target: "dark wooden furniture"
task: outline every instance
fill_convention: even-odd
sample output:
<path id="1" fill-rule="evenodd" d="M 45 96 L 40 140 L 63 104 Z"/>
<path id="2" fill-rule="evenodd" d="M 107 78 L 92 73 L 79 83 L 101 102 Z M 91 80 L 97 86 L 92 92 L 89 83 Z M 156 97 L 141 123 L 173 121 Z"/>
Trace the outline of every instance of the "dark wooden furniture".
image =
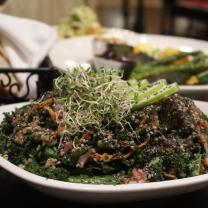
<path id="1" fill-rule="evenodd" d="M 191 31 L 193 27 L 193 21 L 196 20 L 200 21 L 205 23 L 206 27 L 206 34 L 203 35 L 198 37 L 199 38 L 208 39 L 208 0 L 163 0 L 163 3 L 164 7 L 162 13 L 162 15 L 161 32 L 166 34 L 177 35 L 175 31 L 175 21 L 176 17 L 180 16 L 185 17 L 189 19 L 189 26 L 185 34 L 184 35 L 188 37 L 191 36 Z"/>
<path id="2" fill-rule="evenodd" d="M 145 23 L 144 8 L 144 1 L 142 0 L 137 0 L 137 6 L 136 13 L 135 22 L 133 28 L 134 31 L 137 32 L 141 33 L 144 32 L 145 28 L 145 24 L 144 21 Z"/>
<path id="3" fill-rule="evenodd" d="M 0 5 L 2 5 L 8 0 L 0 0 Z"/>
<path id="4" fill-rule="evenodd" d="M 144 26 L 144 1 L 142 0 L 137 0 L 137 4 L 135 20 L 133 27 L 133 30 L 136 32 L 140 32 L 140 33 L 144 32 L 145 27 Z M 122 0 L 122 13 L 124 21 L 123 27 L 126 29 L 130 29 L 129 21 L 130 13 L 130 6 L 131 0 Z"/>

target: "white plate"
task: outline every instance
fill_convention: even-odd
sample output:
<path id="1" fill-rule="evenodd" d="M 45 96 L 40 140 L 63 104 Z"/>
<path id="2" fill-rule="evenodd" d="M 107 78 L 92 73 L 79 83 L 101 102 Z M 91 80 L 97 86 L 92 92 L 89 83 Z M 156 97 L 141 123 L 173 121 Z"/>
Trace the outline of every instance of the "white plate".
<path id="1" fill-rule="evenodd" d="M 117 37 L 126 40 L 130 45 L 134 45 L 137 43 L 148 43 L 160 49 L 164 49 L 168 47 L 178 48 L 183 51 L 190 52 L 194 50 L 201 50 L 206 53 L 208 53 L 208 42 L 194 39 L 161 35 L 140 34 L 132 32 L 127 30 L 113 28 L 107 30 L 104 36 L 109 37 Z M 65 68 L 66 66 L 65 64 L 66 60 L 71 60 L 76 62 L 80 64 L 84 62 L 89 63 L 92 58 L 93 60 L 93 36 L 83 36 L 67 39 L 62 39 L 57 42 L 51 51 L 49 55 L 51 59 L 53 64 L 59 68 Z M 180 88 L 182 93 L 189 94 L 195 93 L 195 94 L 199 93 L 203 94 L 208 92 L 208 85 L 193 86 L 189 86 L 181 85 Z"/>
<path id="2" fill-rule="evenodd" d="M 108 185 L 96 185 L 80 184 L 57 181 L 58 180 L 47 179 L 28 172 L 19 168 L 1 157 L 0 158 L 0 166 L 14 175 L 15 175 L 30 185 L 41 191 L 54 196 L 57 197 L 80 202 L 101 203 L 118 203 L 126 201 L 136 201 L 162 197 L 174 195 L 189 192 L 200 189 L 204 187 L 208 186 L 208 174 L 192 177 L 187 178 L 168 181 L 147 183 L 140 184 Z M 12 111 L 16 107 L 23 105 L 21 104 L 14 104 L 0 107 L 0 123 L 3 118 L 3 112 Z M 208 114 L 208 103 L 202 102 L 197 101 L 196 103 L 199 108 L 207 114 Z"/>

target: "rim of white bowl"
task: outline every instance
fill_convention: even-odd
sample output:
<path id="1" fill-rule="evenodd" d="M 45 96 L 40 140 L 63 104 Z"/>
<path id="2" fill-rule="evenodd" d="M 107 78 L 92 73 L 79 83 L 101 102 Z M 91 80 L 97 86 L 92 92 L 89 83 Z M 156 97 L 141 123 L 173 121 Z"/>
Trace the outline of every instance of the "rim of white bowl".
<path id="1" fill-rule="evenodd" d="M 128 184 L 110 185 L 86 184 L 66 182 L 47 178 L 46 178 L 32 173 L 22 169 L 8 161 L 0 156 L 0 167 L 1 167 L 12 174 L 28 182 L 41 186 L 58 189 L 63 190 L 73 191 L 80 192 L 103 193 L 109 193 L 128 192 L 132 192 L 136 191 L 140 192 L 149 191 L 169 189 L 186 186 L 191 186 L 203 183 L 206 183 L 208 186 L 208 174 L 207 174 L 179 179 L 156 182 Z M 13 107 L 18 107 L 28 103 L 29 102 L 23 102 L 25 103 L 12 104 L 1 106 L 0 109 L 5 108 L 9 109 Z M 208 102 L 199 101 L 195 101 L 196 103 L 208 105 Z"/>
<path id="2" fill-rule="evenodd" d="M 1 157 L 0 158 L 0 166 L 4 169 L 16 176 L 30 183 L 42 186 L 58 189 L 66 190 L 71 191 L 83 192 L 109 193 L 121 192 L 142 191 L 147 191 L 152 190 L 152 191 L 160 189 L 160 190 L 186 186 L 204 183 L 208 183 L 208 174 L 206 174 L 180 179 L 172 180 L 157 182 L 142 183 L 132 184 L 107 185 L 86 184 L 66 182 L 52 179 L 49 179 L 29 172 L 20 168 L 8 161 Z"/>

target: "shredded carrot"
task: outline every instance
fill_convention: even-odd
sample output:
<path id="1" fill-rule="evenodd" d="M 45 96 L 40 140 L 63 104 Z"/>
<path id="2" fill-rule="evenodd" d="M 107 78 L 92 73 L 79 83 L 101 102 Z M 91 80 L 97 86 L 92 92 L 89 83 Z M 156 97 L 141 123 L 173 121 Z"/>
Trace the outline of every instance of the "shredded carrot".
<path id="1" fill-rule="evenodd" d="M 120 157 L 112 156 L 114 155 L 103 153 L 105 154 L 99 154 L 97 153 L 92 157 L 99 161 L 102 161 L 107 159 L 114 160 L 124 159 L 122 158 L 126 159 L 131 156 L 134 152 L 134 150 L 131 150 L 131 151 L 124 155 Z"/>
<path id="2" fill-rule="evenodd" d="M 159 121 L 157 113 L 154 113 L 152 116 L 152 121 L 153 127 L 159 127 Z"/>
<path id="3" fill-rule="evenodd" d="M 203 161 L 204 166 L 205 165 L 208 165 L 208 158 L 205 158 Z"/>
<path id="4" fill-rule="evenodd" d="M 50 98 L 40 103 L 38 103 L 36 107 L 39 109 L 43 108 L 44 107 L 53 103 L 54 103 L 54 99 L 52 98 Z"/>
<path id="5" fill-rule="evenodd" d="M 140 148 L 144 146 L 148 143 L 148 140 L 145 141 L 136 147 Z"/>
<path id="6" fill-rule="evenodd" d="M 142 118 L 142 120 L 140 122 L 140 126 L 143 126 L 146 122 L 147 118 L 145 114 Z"/>
<path id="7" fill-rule="evenodd" d="M 135 151 L 136 150 L 131 150 L 131 151 L 124 155 L 122 156 L 124 157 L 121 157 L 126 159 L 132 155 Z M 143 147 L 144 146 L 149 142 L 147 141 L 144 142 L 137 146 L 139 148 Z M 112 157 L 112 159 L 113 159 L 113 158 Z"/>
<path id="8" fill-rule="evenodd" d="M 123 158 L 127 159 L 129 157 L 135 152 L 135 150 L 131 150 L 131 151 L 124 155 Z"/>
<path id="9" fill-rule="evenodd" d="M 56 139 L 57 135 L 57 134 L 56 130 L 55 132 L 52 132 L 51 136 L 51 140 L 52 138 L 53 140 Z"/>
<path id="10" fill-rule="evenodd" d="M 52 133 L 51 138 L 54 139 L 57 137 L 58 133 L 63 131 L 64 127 L 64 125 L 63 127 L 60 123 L 56 130 Z"/>
<path id="11" fill-rule="evenodd" d="M 89 138 L 89 132 L 84 132 L 82 138 L 86 140 Z"/>
<path id="12" fill-rule="evenodd" d="M 208 122 L 206 121 L 198 121 L 198 123 L 197 124 L 202 128 L 206 128 L 204 129 L 208 128 Z"/>
<path id="13" fill-rule="evenodd" d="M 104 154 L 95 153 L 93 156 L 93 158 L 94 158 L 99 161 L 105 160 L 108 159 L 112 159 L 113 157 L 113 155 L 108 154 L 104 153 Z"/>
<path id="14" fill-rule="evenodd" d="M 83 168 L 88 160 L 92 157 L 92 155 L 96 154 L 95 153 L 95 150 L 93 149 L 88 150 L 87 152 L 80 156 L 77 162 L 76 167 L 79 168 Z"/>
<path id="15" fill-rule="evenodd" d="M 44 109 L 47 110 L 50 116 L 52 121 L 56 121 L 56 114 L 54 110 L 53 112 L 53 109 L 49 107 L 45 106 Z"/>
<path id="16" fill-rule="evenodd" d="M 126 159 L 130 157 L 136 150 L 131 150 L 131 151 L 125 154 L 120 157 L 119 157 L 109 154 L 104 153 L 104 154 L 95 153 L 92 158 L 92 159 L 96 159 L 96 160 L 100 161 L 108 159 L 113 160 Z M 144 142 L 137 146 L 137 148 L 140 148 L 144 146 L 149 142 L 147 141 Z"/>
<path id="17" fill-rule="evenodd" d="M 165 172 L 163 172 L 164 176 L 169 179 L 176 179 L 177 177 L 175 175 Z"/>

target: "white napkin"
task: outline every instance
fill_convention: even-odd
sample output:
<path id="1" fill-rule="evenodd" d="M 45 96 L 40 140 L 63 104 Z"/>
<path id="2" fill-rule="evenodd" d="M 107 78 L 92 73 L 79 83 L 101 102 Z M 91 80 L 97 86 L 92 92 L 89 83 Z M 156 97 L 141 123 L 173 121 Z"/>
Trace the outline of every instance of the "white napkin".
<path id="1" fill-rule="evenodd" d="M 55 29 L 43 23 L 33 20 L 23 18 L 15 17 L 3 14 L 0 14 L 0 33 L 2 40 L 3 46 L 4 46 L 12 66 L 13 67 L 37 67 L 47 54 L 51 47 L 54 43 L 57 37 L 57 33 Z"/>
<path id="2" fill-rule="evenodd" d="M 4 47 L 10 61 L 12 67 L 17 68 L 33 68 L 37 67 L 44 59 L 55 42 L 57 38 L 57 34 L 56 30 L 52 27 L 43 23 L 33 20 L 22 18 L 7 15 L 3 14 L 0 14 L 0 34 L 2 42 L 3 47 Z M 21 81 L 25 80 L 27 76 L 25 74 L 20 77 Z M 25 94 L 22 91 L 21 94 Z"/>

